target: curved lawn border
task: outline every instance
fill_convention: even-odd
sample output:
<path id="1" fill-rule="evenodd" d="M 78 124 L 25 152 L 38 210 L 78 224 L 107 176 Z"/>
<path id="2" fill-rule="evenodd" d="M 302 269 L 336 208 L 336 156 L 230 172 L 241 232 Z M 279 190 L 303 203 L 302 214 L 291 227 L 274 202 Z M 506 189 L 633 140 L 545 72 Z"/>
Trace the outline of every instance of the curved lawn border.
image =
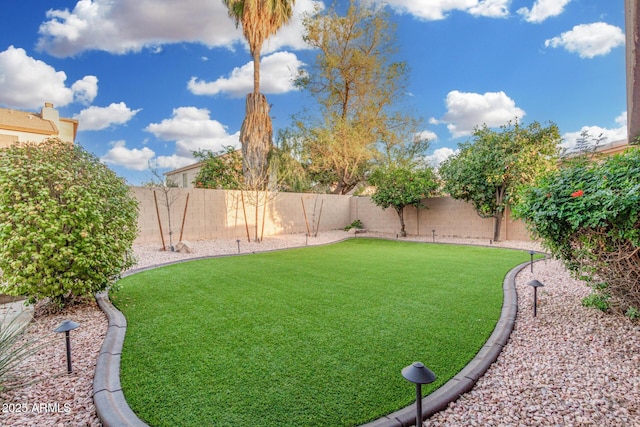
<path id="1" fill-rule="evenodd" d="M 128 405 L 124 396 L 120 381 L 120 363 L 126 328 L 126 318 L 109 300 L 108 291 L 96 293 L 96 301 L 108 320 L 108 329 L 97 361 L 93 384 L 93 399 L 98 417 L 105 427 L 142 427 L 148 425 L 138 418 Z M 422 400 L 422 413 L 424 419 L 446 408 L 449 404 L 471 389 L 479 379 L 497 359 L 502 349 L 507 343 L 514 326 L 517 313 L 517 297 L 515 285 L 515 276 L 531 262 L 525 262 L 510 270 L 503 282 L 503 304 L 500 318 L 488 340 L 472 360 L 453 378 Z M 413 404 L 360 427 L 408 427 L 415 425 L 415 409 L 417 405 Z M 151 269 L 193 260 L 219 257 L 219 256 L 195 258 L 160 264 L 130 271 L 122 276 L 127 276 Z"/>

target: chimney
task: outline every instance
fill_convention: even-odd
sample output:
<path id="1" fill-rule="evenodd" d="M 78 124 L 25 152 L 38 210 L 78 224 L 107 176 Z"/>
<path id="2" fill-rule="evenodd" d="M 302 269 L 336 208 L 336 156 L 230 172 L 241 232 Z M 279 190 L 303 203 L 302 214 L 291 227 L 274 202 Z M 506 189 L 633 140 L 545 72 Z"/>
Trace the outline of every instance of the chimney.
<path id="1" fill-rule="evenodd" d="M 41 118 L 45 120 L 53 121 L 57 125 L 59 121 L 59 115 L 58 111 L 53 108 L 53 104 L 48 102 L 44 104 L 44 107 L 41 112 Z"/>

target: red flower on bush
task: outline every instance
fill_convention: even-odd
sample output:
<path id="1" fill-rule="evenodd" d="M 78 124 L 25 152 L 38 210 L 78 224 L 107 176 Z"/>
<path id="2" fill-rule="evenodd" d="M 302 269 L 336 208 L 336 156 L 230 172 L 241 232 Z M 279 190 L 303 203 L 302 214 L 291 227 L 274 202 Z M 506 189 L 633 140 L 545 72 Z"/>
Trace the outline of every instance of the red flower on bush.
<path id="1" fill-rule="evenodd" d="M 571 197 L 578 197 L 583 196 L 584 192 L 583 190 L 578 190 L 576 191 L 572 193 L 571 192 Z"/>

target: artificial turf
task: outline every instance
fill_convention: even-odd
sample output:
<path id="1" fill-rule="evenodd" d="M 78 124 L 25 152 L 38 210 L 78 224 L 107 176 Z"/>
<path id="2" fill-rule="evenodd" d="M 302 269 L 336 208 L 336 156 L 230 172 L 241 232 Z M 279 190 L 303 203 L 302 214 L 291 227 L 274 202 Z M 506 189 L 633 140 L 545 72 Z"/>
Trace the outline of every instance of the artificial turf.
<path id="1" fill-rule="evenodd" d="M 513 267 L 529 260 L 528 252 L 494 248 L 416 243 L 359 238 L 335 244 L 186 262 L 143 272 L 121 279 L 119 289 L 111 292 L 111 300 L 125 314 L 128 323 L 121 364 L 121 380 L 126 400 L 137 415 L 152 426 L 356 426 L 399 409 L 415 400 L 415 387 L 400 376 L 401 369 L 415 361 L 421 361 L 437 375 L 436 383 L 422 388 L 425 396 L 456 374 L 479 350 L 490 335 L 501 313 L 503 276 Z"/>

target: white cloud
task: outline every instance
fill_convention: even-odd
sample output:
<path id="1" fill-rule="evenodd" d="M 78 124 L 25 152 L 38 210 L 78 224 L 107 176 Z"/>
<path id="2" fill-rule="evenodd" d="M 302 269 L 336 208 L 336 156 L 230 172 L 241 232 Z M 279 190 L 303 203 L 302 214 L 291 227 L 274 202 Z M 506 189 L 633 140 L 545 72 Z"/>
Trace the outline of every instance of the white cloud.
<path id="1" fill-rule="evenodd" d="M 154 151 L 147 147 L 140 149 L 135 148 L 131 149 L 126 148 L 126 142 L 121 140 L 110 143 L 112 147 L 101 159 L 104 163 L 123 167 L 131 170 L 142 171 L 149 168 L 149 163 L 155 155 Z"/>
<path id="2" fill-rule="evenodd" d="M 565 32 L 558 36 L 545 40 L 545 47 L 551 47 L 556 48 L 561 47 L 565 48 L 568 52 L 578 53 L 581 58 L 592 58 L 599 55 L 607 55 L 613 48 L 624 45 L 625 41 L 625 34 L 621 28 L 602 22 L 597 22 L 590 24 L 582 24 L 574 26 L 572 30 Z"/>
<path id="3" fill-rule="evenodd" d="M 63 71 L 57 71 L 51 66 L 42 61 L 29 57 L 24 49 L 10 46 L 0 54 L 0 104 L 18 108 L 36 109 L 43 106 L 45 102 L 50 102 L 57 106 L 65 106 L 76 100 L 83 102 L 91 101 L 97 94 L 97 78 L 93 76 L 86 76 L 73 84 L 70 88 L 65 85 L 67 77 Z"/>
<path id="4" fill-rule="evenodd" d="M 176 142 L 176 152 L 171 156 L 158 156 L 158 166 L 163 168 L 168 167 L 180 167 L 194 162 L 192 151 L 205 150 L 219 151 L 227 146 L 239 147 L 239 133 L 229 134 L 226 127 L 219 122 L 210 118 L 210 112 L 206 109 L 199 109 L 195 107 L 181 107 L 173 110 L 172 118 L 162 120 L 160 123 L 151 123 L 144 130 L 154 134 L 158 139 Z"/>
<path id="5" fill-rule="evenodd" d="M 531 9 L 524 7 L 518 9 L 517 13 L 523 16 L 527 22 L 536 23 L 540 23 L 548 18 L 557 16 L 563 13 L 566 6 L 572 0 L 536 0 Z"/>
<path id="6" fill-rule="evenodd" d="M 260 67 L 261 81 L 260 91 L 265 94 L 279 94 L 289 92 L 295 89 L 293 85 L 293 80 L 297 75 L 299 69 L 304 65 L 292 52 L 278 52 L 262 58 Z M 228 77 L 221 77 L 212 82 L 202 81 L 193 76 L 188 83 L 188 90 L 197 95 L 215 95 L 221 93 L 228 93 L 234 97 L 242 97 L 253 90 L 253 61 L 233 70 Z"/>
<path id="7" fill-rule="evenodd" d="M 139 51 L 144 48 L 149 48 L 155 51 L 163 44 L 184 42 L 193 42 L 202 43 L 212 47 L 222 46 L 231 48 L 236 43 L 244 43 L 241 29 L 236 28 L 222 1 L 182 0 L 178 3 L 174 0 L 79 0 L 71 11 L 67 9 L 61 10 L 52 9 L 47 12 L 47 20 L 40 25 L 39 33 L 38 48 L 58 57 L 72 56 L 86 50 L 101 50 L 117 54 Z M 300 13 L 312 9 L 314 2 L 310 0 L 297 0 L 291 23 L 267 41 L 263 50 L 266 54 L 285 45 L 296 49 L 305 47 L 302 38 Z"/>
<path id="8" fill-rule="evenodd" d="M 448 13 L 455 10 L 463 11 L 471 14 L 475 16 L 498 17 L 505 17 L 509 15 L 509 6 L 512 0 L 389 0 L 385 1 L 381 0 L 376 0 L 377 3 L 388 5 L 400 13 L 407 13 L 424 20 L 440 20 L 445 19 Z"/>
<path id="9" fill-rule="evenodd" d="M 74 93 L 74 97 L 75 101 L 85 105 L 91 104 L 97 95 L 98 89 L 98 80 L 96 76 L 88 75 L 82 79 L 77 81 L 73 84 L 71 88 Z"/>
<path id="10" fill-rule="evenodd" d="M 79 130 L 83 131 L 92 130 L 100 130 L 105 129 L 113 125 L 118 125 L 125 124 L 130 120 L 142 109 L 132 110 L 123 102 L 110 104 L 108 107 L 100 107 L 92 106 L 83 110 L 72 118 L 79 120 Z"/>
<path id="11" fill-rule="evenodd" d="M 428 130 L 424 130 L 426 131 L 419 132 L 417 136 L 419 137 L 417 138 L 425 139 L 431 142 L 438 140 L 438 136 L 435 132 Z"/>
<path id="12" fill-rule="evenodd" d="M 599 143 L 600 146 L 627 139 L 627 113 L 624 112 L 615 118 L 615 122 L 619 127 L 605 128 L 598 126 L 583 126 L 579 131 L 566 133 L 562 136 L 563 140 L 561 147 L 567 151 L 571 151 L 576 147 L 577 141 L 582 135 L 582 133 L 587 132 L 590 146 L 595 145 L 595 139 L 605 138 Z"/>
<path id="13" fill-rule="evenodd" d="M 509 6 L 512 0 L 486 0 L 484 1 L 480 1 L 477 5 L 470 8 L 468 10 L 469 13 L 475 16 L 493 17 L 496 18 L 507 17 L 509 14 Z"/>
<path id="14" fill-rule="evenodd" d="M 297 0 L 294 5 L 293 14 L 287 25 L 281 28 L 276 35 L 267 39 L 262 49 L 262 54 L 268 54 L 284 48 L 290 48 L 294 50 L 302 50 L 310 48 L 301 37 L 304 32 L 303 19 L 305 14 L 313 13 L 315 9 L 321 10 L 325 9 L 323 1 L 307 0 Z"/>
<path id="15" fill-rule="evenodd" d="M 185 157 L 174 154 L 170 156 L 158 156 L 154 161 L 154 166 L 162 170 L 166 169 L 171 170 L 177 169 L 186 166 L 193 164 L 195 161 L 193 157 Z"/>
<path id="16" fill-rule="evenodd" d="M 472 134 L 474 127 L 485 124 L 489 127 L 495 127 L 503 125 L 509 121 L 517 118 L 521 118 L 526 114 L 524 110 L 516 106 L 514 101 L 503 92 L 488 92 L 483 94 L 473 93 L 468 93 L 457 91 L 450 91 L 446 98 L 446 103 L 447 111 L 439 123 L 446 123 L 447 127 L 454 138 Z M 432 118 L 431 122 L 436 123 Z"/>
<path id="17" fill-rule="evenodd" d="M 432 155 L 425 156 L 425 160 L 427 164 L 437 169 L 446 159 L 452 155 L 456 154 L 460 151 L 458 149 L 454 150 L 450 148 L 446 147 L 441 147 L 443 148 L 436 149 Z"/>

